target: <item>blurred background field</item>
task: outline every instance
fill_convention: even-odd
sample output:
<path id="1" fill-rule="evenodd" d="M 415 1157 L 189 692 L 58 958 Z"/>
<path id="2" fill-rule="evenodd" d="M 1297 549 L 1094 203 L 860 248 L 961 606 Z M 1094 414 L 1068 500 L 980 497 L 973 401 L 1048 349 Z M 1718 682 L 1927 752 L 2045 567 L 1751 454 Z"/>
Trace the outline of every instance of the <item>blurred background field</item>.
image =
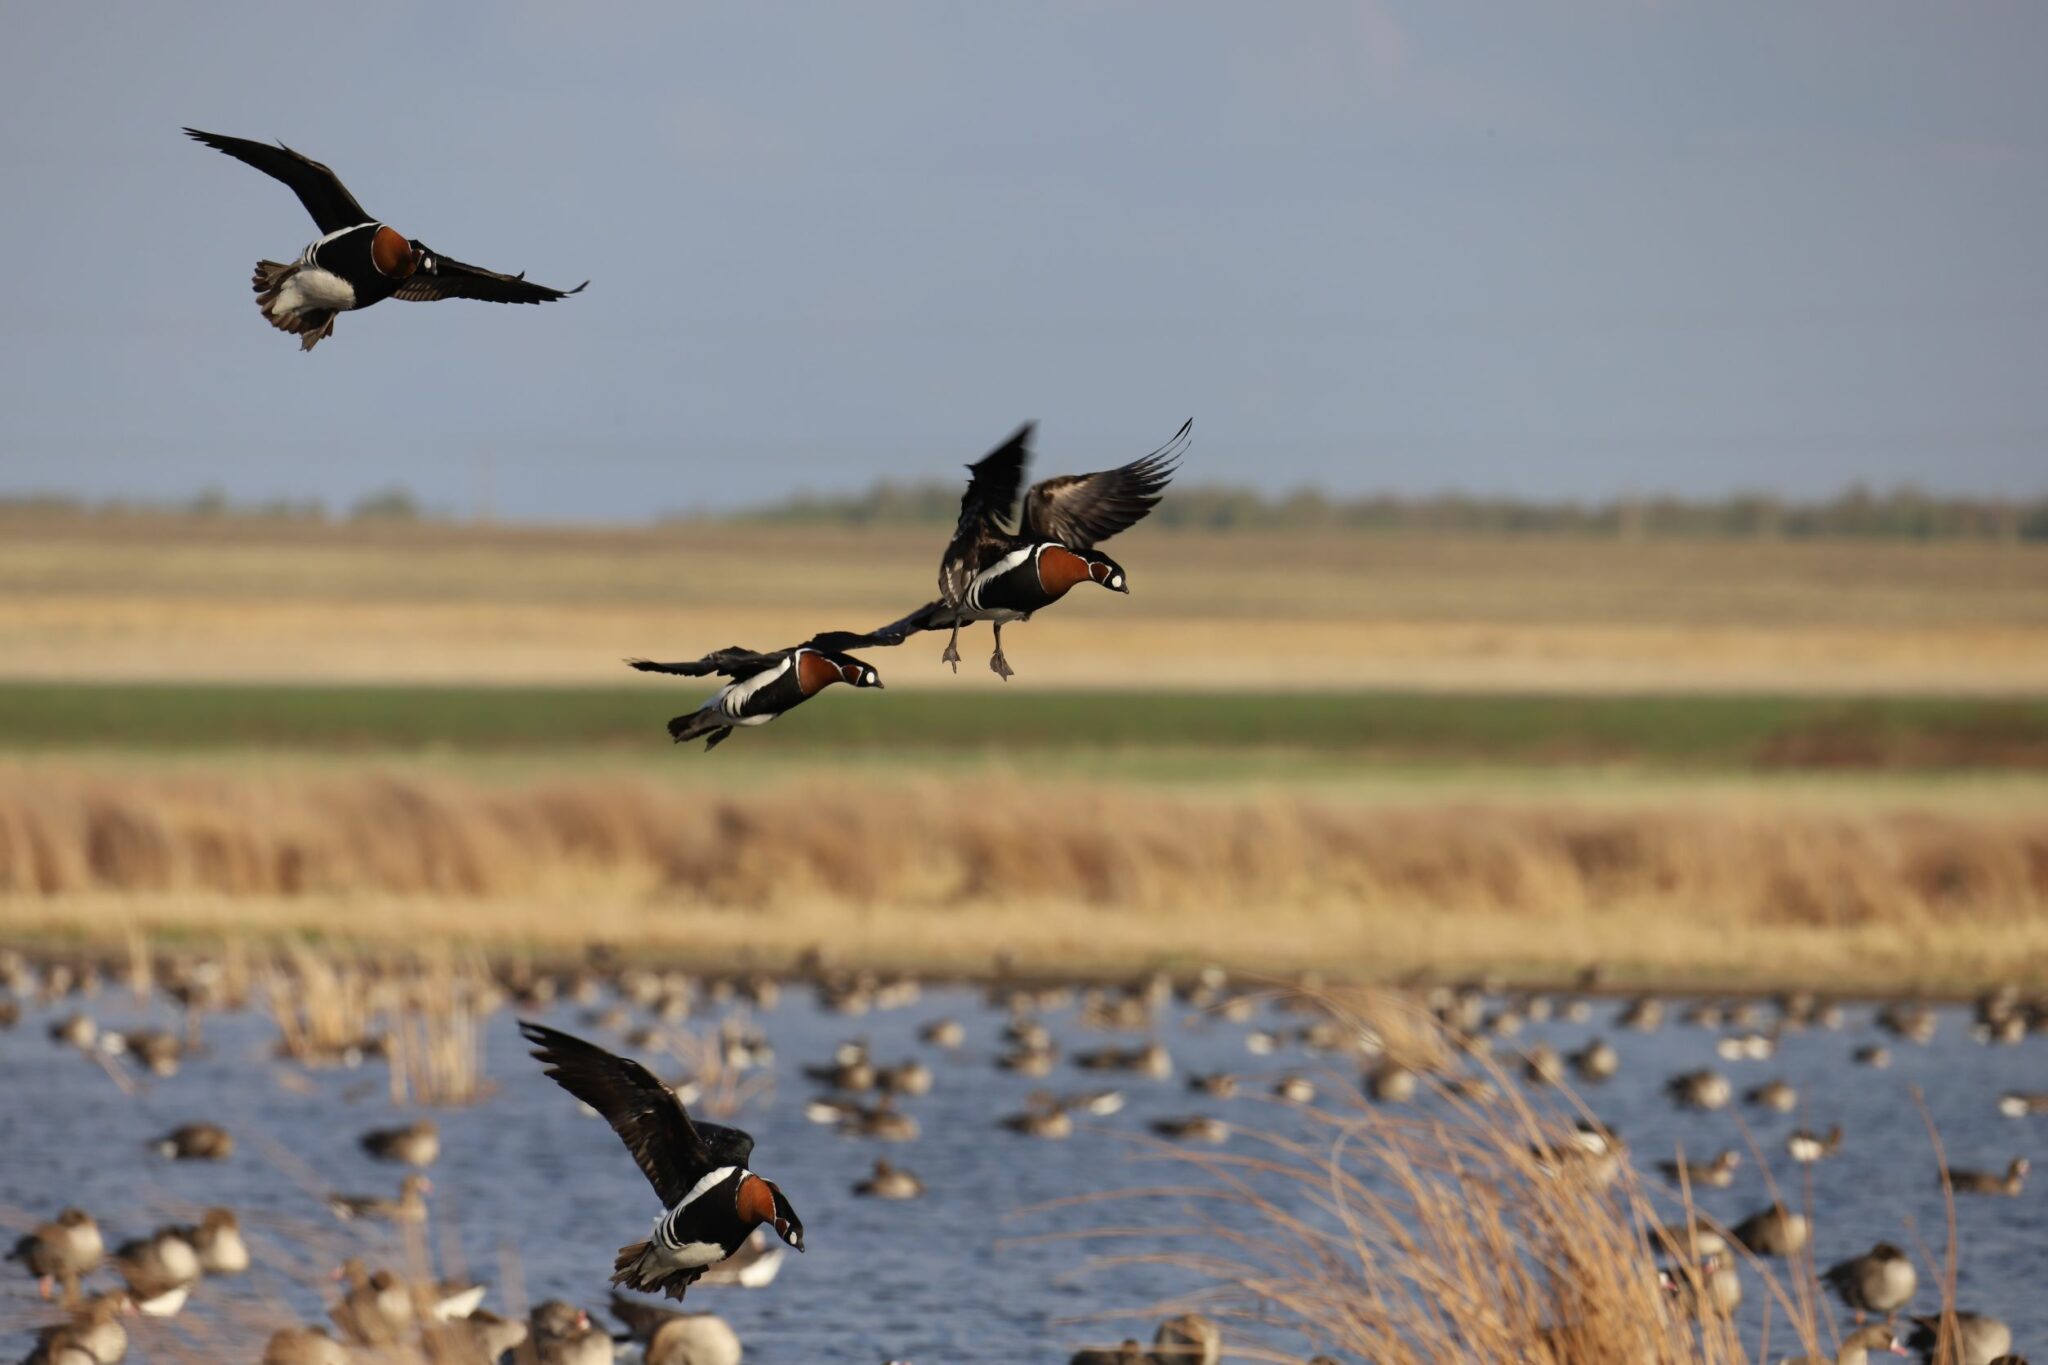
<path id="1" fill-rule="evenodd" d="M 1210 956 L 1275 970 L 1311 966 L 1379 977 L 1492 970 L 1562 980 L 1597 959 L 1624 977 L 1670 984 L 1963 988 L 1991 976 L 2041 977 L 2048 960 L 2048 546 L 2017 534 L 1733 536 L 1614 524 L 1537 530 L 1147 525 L 1118 543 L 1135 592 L 1078 595 L 1012 634 L 1013 683 L 985 671 L 987 632 L 971 632 L 957 679 L 938 662 L 936 636 L 873 653 L 888 690 L 829 696 L 710 755 L 669 746 L 661 725 L 712 689 L 627 673 L 620 656 L 689 657 L 728 643 L 774 648 L 820 629 L 873 627 L 924 601 L 945 523 L 926 516 L 862 521 L 833 509 L 619 527 L 512 527 L 407 517 L 355 519 L 14 508 L 0 553 L 0 902 L 18 930 L 64 936 L 230 929 L 372 938 L 442 934 L 571 950 L 600 939 L 726 962 L 777 965 L 821 944 L 874 965 L 977 972 L 996 960 L 1105 971 Z"/>

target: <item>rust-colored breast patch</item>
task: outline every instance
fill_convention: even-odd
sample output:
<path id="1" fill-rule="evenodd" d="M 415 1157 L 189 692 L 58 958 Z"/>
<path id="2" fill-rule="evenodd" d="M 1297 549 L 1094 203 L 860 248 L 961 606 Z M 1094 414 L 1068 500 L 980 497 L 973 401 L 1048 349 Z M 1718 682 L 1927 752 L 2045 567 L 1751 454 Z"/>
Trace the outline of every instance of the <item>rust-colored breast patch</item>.
<path id="1" fill-rule="evenodd" d="M 839 666 L 815 652 L 806 651 L 799 654 L 796 661 L 799 685 L 804 696 L 809 697 L 828 685 L 843 680 Z"/>
<path id="2" fill-rule="evenodd" d="M 389 278 L 411 273 L 412 253 L 409 241 L 400 233 L 387 225 L 380 225 L 373 237 L 371 245 L 372 263 L 378 271 Z"/>
<path id="3" fill-rule="evenodd" d="M 742 1178 L 736 1193 L 737 1213 L 742 1223 L 749 1227 L 765 1222 L 772 1222 L 776 1214 L 772 1190 L 767 1181 L 751 1173 Z"/>
<path id="4" fill-rule="evenodd" d="M 1089 579 L 1089 566 L 1086 560 L 1063 547 L 1049 546 L 1040 552 L 1037 562 L 1038 575 L 1041 587 L 1051 598 L 1061 597 L 1074 586 Z"/>

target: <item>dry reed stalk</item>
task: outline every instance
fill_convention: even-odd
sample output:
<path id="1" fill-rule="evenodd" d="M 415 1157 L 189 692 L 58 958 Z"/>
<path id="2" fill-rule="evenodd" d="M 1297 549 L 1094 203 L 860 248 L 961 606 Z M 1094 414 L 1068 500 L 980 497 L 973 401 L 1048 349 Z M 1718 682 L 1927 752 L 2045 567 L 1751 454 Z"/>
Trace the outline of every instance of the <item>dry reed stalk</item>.
<path id="1" fill-rule="evenodd" d="M 327 1065 L 359 1056 L 370 1037 L 371 1006 L 368 980 L 358 964 L 325 955 L 302 943 L 288 945 L 281 960 L 269 964 L 261 974 L 264 1001 L 280 1034 L 281 1053 L 304 1065 Z"/>
<path id="2" fill-rule="evenodd" d="M 158 775 L 120 780 L 48 772 L 0 779 L 0 896 L 43 898 L 113 893 L 278 898 L 384 895 L 470 898 L 601 893 L 612 900 L 718 909 L 834 904 L 947 910 L 1030 902 L 1068 902 L 1142 915 L 1224 904 L 1348 911 L 1516 916 L 1710 914 L 1720 923 L 1841 929 L 1885 924 L 1925 932 L 1960 923 L 2018 924 L 2048 914 L 2048 819 L 2034 812 L 1945 813 L 1651 805 L 1636 810 L 1494 802 L 1385 807 L 1293 796 L 1207 802 L 1126 789 L 940 780 L 901 784 L 829 779 L 734 797 L 679 791 L 627 779 L 510 787 L 386 776 L 309 777 L 283 782 L 225 776 Z"/>

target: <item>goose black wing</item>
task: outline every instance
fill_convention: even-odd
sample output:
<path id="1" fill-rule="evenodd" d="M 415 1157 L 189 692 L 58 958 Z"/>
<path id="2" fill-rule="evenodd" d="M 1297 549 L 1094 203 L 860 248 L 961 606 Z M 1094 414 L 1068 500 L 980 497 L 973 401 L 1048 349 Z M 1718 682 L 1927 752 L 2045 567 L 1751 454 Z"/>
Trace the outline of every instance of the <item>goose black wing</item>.
<path id="1" fill-rule="evenodd" d="M 1079 549 L 1091 548 L 1138 523 L 1158 503 L 1187 445 L 1192 424 L 1191 418 L 1168 443 L 1145 457 L 1109 471 L 1047 479 L 1032 487 L 1024 503 L 1023 526 L 1028 535 Z"/>
<path id="2" fill-rule="evenodd" d="M 750 1150 L 752 1140 L 736 1130 L 693 1123 L 676 1094 L 643 1066 L 567 1034 L 529 1021 L 520 1021 L 521 1036 L 537 1046 L 532 1055 L 546 1065 L 548 1075 L 570 1093 L 599 1112 L 619 1136 L 667 1208 L 680 1202 L 701 1176 L 722 1163 L 722 1150 L 735 1146 L 735 1136 Z"/>
<path id="3" fill-rule="evenodd" d="M 638 658 L 629 658 L 624 661 L 635 670 L 690 676 L 722 675 L 737 680 L 752 676 L 776 664 L 789 650 L 763 654 L 736 646 L 730 646 L 693 661 L 662 662 Z"/>
<path id="4" fill-rule="evenodd" d="M 1006 546 L 1008 539 L 1007 524 L 1017 504 L 1036 423 L 1027 422 L 1003 444 L 969 467 L 971 477 L 962 501 L 955 533 L 943 557 L 938 581 L 942 599 L 950 606 L 958 606 L 965 598 L 967 587 L 990 554 Z"/>
<path id="5" fill-rule="evenodd" d="M 898 646 L 911 634 L 922 627 L 915 624 L 923 610 L 899 621 L 869 632 L 835 631 L 820 632 L 805 643 L 810 648 L 833 653 L 845 653 L 865 648 Z"/>
<path id="6" fill-rule="evenodd" d="M 455 297 L 510 304 L 536 304 L 556 301 L 584 290 L 590 281 L 565 291 L 527 281 L 523 272 L 516 275 L 499 273 L 454 260 L 415 243 L 426 254 L 418 269 L 392 296 L 405 301 L 436 301 Z"/>
<path id="7" fill-rule="evenodd" d="M 269 175 L 291 188 L 323 234 L 373 221 L 370 217 L 330 168 L 284 146 L 216 134 L 187 127 L 183 131 L 198 141 Z"/>

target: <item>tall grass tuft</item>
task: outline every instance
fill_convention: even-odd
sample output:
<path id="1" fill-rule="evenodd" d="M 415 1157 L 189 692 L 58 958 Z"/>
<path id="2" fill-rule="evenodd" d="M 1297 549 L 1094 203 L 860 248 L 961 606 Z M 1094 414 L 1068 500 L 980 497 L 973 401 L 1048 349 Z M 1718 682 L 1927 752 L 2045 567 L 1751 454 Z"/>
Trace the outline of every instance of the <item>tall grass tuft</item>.
<path id="1" fill-rule="evenodd" d="M 1502 1068 L 1474 1059 L 1488 1086 L 1438 1084 L 1439 1101 L 1420 1113 L 1376 1108 L 1356 1096 L 1311 1112 L 1311 1136 L 1296 1140 L 1239 1128 L 1235 1151 L 1195 1151 L 1147 1141 L 1147 1154 L 1188 1174 L 1146 1188 L 1065 1202 L 1136 1204 L 1144 1213 L 1087 1235 L 1144 1241 L 1147 1249 L 1102 1259 L 1172 1266 L 1198 1286 L 1183 1300 L 1144 1309 L 1195 1308 L 1240 1325 L 1237 1332 L 1383 1365 L 1532 1362 L 1542 1365 L 1740 1365 L 1806 1352 L 1833 1359 L 1839 1342 L 1809 1260 L 1771 1266 L 1736 1248 L 1721 1265 L 1692 1253 L 1720 1228 L 1691 1209 L 1688 1195 L 1651 1194 L 1628 1163 L 1625 1148 L 1561 1091 L 1532 1101 Z M 1711 1276 L 1732 1272 L 1744 1282 L 1749 1339 L 1701 1287 Z M 1247 1344 L 1248 1358 L 1299 1359 L 1281 1350 Z M 1356 1013 L 1337 1011 L 1346 1026 L 1366 1026 Z M 1948 1302 L 1953 1285 L 1931 1274 Z"/>

